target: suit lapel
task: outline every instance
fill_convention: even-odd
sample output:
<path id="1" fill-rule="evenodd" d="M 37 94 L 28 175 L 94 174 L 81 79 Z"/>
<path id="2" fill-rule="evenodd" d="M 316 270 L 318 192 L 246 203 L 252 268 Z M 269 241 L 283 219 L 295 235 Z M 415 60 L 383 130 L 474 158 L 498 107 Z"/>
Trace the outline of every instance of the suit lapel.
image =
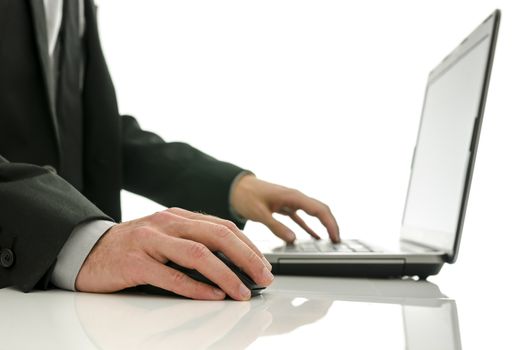
<path id="1" fill-rule="evenodd" d="M 48 40 L 44 6 L 42 0 L 28 0 L 31 8 L 34 25 L 35 36 L 38 50 L 39 58 L 46 85 L 46 91 L 50 113 L 52 120 L 54 133 L 56 138 L 57 148 L 60 151 L 59 133 L 57 115 L 55 104 L 55 96 L 52 79 L 51 61 L 48 52 Z"/>

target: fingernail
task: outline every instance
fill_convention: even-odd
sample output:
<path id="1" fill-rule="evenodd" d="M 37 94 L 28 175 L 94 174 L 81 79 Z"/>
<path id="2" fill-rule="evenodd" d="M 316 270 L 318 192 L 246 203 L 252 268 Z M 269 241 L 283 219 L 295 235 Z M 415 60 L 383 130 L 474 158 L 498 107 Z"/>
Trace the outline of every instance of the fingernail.
<path id="1" fill-rule="evenodd" d="M 242 299 L 247 300 L 250 298 L 251 294 L 249 290 L 245 285 L 241 284 L 239 288 L 240 295 Z"/>
<path id="2" fill-rule="evenodd" d="M 215 295 L 216 296 L 220 297 L 225 298 L 225 294 L 222 290 L 215 288 L 213 288 L 213 292 Z"/>
<path id="3" fill-rule="evenodd" d="M 266 268 L 263 268 L 262 271 L 262 275 L 266 283 L 271 283 L 272 280 L 273 282 L 274 277 L 272 273 Z"/>

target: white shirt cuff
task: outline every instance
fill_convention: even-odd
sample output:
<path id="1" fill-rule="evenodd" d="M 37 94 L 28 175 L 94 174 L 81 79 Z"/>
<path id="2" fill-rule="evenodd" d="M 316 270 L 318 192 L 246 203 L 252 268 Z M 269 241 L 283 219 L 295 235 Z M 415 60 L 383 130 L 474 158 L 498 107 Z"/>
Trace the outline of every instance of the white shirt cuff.
<path id="1" fill-rule="evenodd" d="M 111 221 L 101 220 L 94 220 L 76 226 L 57 257 L 57 261 L 51 276 L 51 282 L 56 286 L 62 289 L 75 291 L 75 284 L 77 276 L 86 258 L 89 254 L 96 243 L 115 223 Z"/>

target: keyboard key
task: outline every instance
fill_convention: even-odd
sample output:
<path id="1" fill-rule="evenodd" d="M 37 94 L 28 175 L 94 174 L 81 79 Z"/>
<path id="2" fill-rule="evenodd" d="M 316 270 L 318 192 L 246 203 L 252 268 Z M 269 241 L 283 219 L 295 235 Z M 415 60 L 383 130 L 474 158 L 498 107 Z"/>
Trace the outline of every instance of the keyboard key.
<path id="1" fill-rule="evenodd" d="M 350 253 L 355 251 L 360 252 L 370 252 L 371 250 L 364 245 L 356 241 L 348 241 L 340 243 L 333 243 L 329 241 L 325 240 L 318 241 L 314 240 L 312 241 L 305 241 L 294 244 L 285 245 L 274 249 L 275 252 L 288 253 L 313 253 L 322 252 L 331 253 L 335 252 L 346 253 Z"/>
<path id="2" fill-rule="evenodd" d="M 334 247 L 335 251 L 342 252 L 352 252 L 355 250 L 343 244 L 336 244 Z"/>
<path id="3" fill-rule="evenodd" d="M 334 245 L 332 243 L 328 242 L 322 242 L 318 244 L 317 245 L 317 246 L 321 252 L 331 252 L 335 251 Z"/>
<path id="4" fill-rule="evenodd" d="M 318 252 L 320 251 L 316 248 L 318 247 L 312 246 L 314 245 L 310 246 L 307 245 L 302 247 L 304 252 Z"/>
<path id="5" fill-rule="evenodd" d="M 372 250 L 365 245 L 360 243 L 361 242 L 354 241 L 352 242 L 347 242 L 347 245 L 352 249 L 357 252 L 371 252 Z"/>

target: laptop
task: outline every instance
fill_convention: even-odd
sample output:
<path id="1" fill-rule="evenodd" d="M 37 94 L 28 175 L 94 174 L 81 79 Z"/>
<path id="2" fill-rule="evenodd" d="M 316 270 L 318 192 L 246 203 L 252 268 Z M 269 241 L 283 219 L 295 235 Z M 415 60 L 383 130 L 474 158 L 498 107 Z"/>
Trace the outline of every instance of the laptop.
<path id="1" fill-rule="evenodd" d="M 338 244 L 313 240 L 275 247 L 264 254 L 272 265 L 274 274 L 335 276 L 386 277 L 417 276 L 421 278 L 437 274 L 445 263 L 454 263 L 457 257 L 478 143 L 500 20 L 500 10 L 496 10 L 431 71 L 428 78 L 417 140 L 413 153 L 410 176 L 400 232 L 399 247 L 388 249 L 358 240 L 344 240 Z"/>

